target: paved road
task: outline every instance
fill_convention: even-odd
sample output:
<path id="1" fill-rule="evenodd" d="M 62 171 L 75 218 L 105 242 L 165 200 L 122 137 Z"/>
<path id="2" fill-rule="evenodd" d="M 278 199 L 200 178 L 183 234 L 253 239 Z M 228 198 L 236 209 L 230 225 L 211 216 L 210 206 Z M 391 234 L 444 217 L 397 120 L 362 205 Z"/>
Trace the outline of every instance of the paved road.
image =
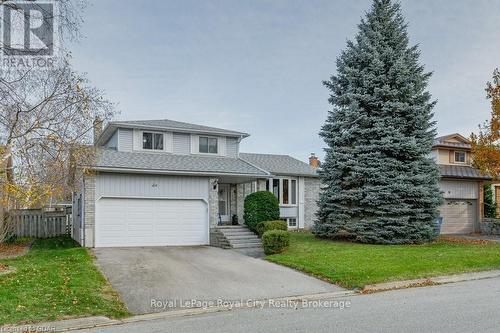
<path id="1" fill-rule="evenodd" d="M 319 332 L 451 332 L 500 332 L 500 278 L 496 278 L 430 287 L 408 289 L 337 299 L 351 301 L 350 308 L 340 309 L 325 308 L 321 309 L 275 309 L 275 308 L 235 310 L 228 312 L 164 320 L 145 322 L 85 331 L 90 333 L 101 332 L 120 333 L 155 332 L 159 333 L 170 332 Z"/>

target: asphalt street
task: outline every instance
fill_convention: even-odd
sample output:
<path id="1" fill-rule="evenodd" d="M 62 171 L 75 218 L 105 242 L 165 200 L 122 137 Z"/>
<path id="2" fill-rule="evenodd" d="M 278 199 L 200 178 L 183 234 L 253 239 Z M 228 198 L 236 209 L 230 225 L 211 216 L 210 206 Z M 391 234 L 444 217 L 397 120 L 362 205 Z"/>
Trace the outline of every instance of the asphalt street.
<path id="1" fill-rule="evenodd" d="M 500 278 L 494 278 L 443 285 L 408 289 L 339 298 L 334 302 L 327 302 L 318 307 L 311 303 L 309 308 L 285 304 L 280 307 L 273 306 L 260 309 L 240 309 L 224 312 L 135 323 L 88 330 L 78 332 L 134 333 L 141 332 L 163 333 L 168 332 L 327 332 L 449 332 L 457 333 L 464 332 L 500 332 Z"/>

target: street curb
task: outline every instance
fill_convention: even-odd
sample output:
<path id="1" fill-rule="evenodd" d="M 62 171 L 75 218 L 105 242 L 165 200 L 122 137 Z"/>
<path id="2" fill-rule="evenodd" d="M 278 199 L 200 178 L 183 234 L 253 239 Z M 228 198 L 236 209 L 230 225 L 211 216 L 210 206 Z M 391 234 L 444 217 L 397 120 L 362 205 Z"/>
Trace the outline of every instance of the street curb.
<path id="1" fill-rule="evenodd" d="M 361 291 L 361 293 L 371 293 L 415 287 L 420 287 L 444 284 L 477 280 L 500 277 L 500 270 L 493 270 L 491 271 L 487 271 L 467 273 L 453 275 L 441 276 L 409 280 L 397 281 L 390 282 L 371 285 L 366 285 Z"/>
<path id="2" fill-rule="evenodd" d="M 102 316 L 71 319 L 53 322 L 30 324 L 15 326 L 0 326 L 0 332 L 4 333 L 13 332 L 36 331 L 32 329 L 38 327 L 40 331 L 63 332 L 73 330 L 91 329 L 93 328 L 111 326 L 164 319 L 182 317 L 205 314 L 229 311 L 237 309 L 247 309 L 258 308 L 263 305 L 267 305 L 271 302 L 304 301 L 310 301 L 345 297 L 354 295 L 358 292 L 350 290 L 345 291 L 300 295 L 277 298 L 253 300 L 250 305 L 244 304 L 238 307 L 222 306 L 215 306 L 203 308 L 198 308 L 175 310 L 170 311 L 138 315 L 122 319 L 112 319 Z"/>
<path id="3" fill-rule="evenodd" d="M 0 332 L 4 333 L 13 332 L 36 331 L 32 328 L 38 327 L 40 331 L 63 332 L 73 330 L 79 330 L 141 322 L 213 313 L 229 311 L 237 309 L 248 309 L 257 308 L 263 304 L 268 306 L 270 302 L 305 301 L 314 301 L 352 296 L 371 293 L 400 289 L 452 283 L 486 279 L 500 277 L 500 270 L 477 272 L 410 280 L 391 282 L 365 286 L 361 291 L 357 290 L 347 290 L 336 292 L 331 292 L 291 296 L 257 300 L 253 300 L 253 305 L 249 305 L 245 304 L 239 307 L 221 306 L 215 306 L 204 308 L 197 308 L 185 309 L 139 315 L 121 319 L 112 319 L 102 316 L 77 318 L 53 322 L 49 322 L 14 326 L 0 326 Z"/>

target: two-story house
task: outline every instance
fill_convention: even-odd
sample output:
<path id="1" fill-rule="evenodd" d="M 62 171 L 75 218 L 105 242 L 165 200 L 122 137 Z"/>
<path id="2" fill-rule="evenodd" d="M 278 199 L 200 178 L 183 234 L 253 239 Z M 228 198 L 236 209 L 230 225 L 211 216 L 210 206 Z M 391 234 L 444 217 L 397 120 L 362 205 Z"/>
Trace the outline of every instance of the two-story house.
<path id="1" fill-rule="evenodd" d="M 441 229 L 441 233 L 446 234 L 464 234 L 476 232 L 480 232 L 480 225 L 483 215 L 483 182 L 492 178 L 480 174 L 478 170 L 472 167 L 471 148 L 470 141 L 459 134 L 454 134 L 438 137 L 435 141 L 431 155 L 439 166 L 441 175 L 440 188 L 446 201 L 440 208 L 440 216 L 443 217 L 443 223 Z"/>
<path id="2" fill-rule="evenodd" d="M 88 247 L 187 245 L 201 245 L 210 243 L 210 230 L 222 224 L 243 223 L 243 206 L 245 196 L 256 191 L 267 190 L 275 194 L 279 201 L 281 218 L 287 221 L 289 228 L 307 228 L 313 224 L 320 184 L 315 167 L 286 155 L 256 154 L 240 153 L 240 142 L 250 135 L 241 132 L 168 120 L 126 121 L 111 122 L 102 131 L 100 122 L 96 122 L 95 135 L 96 158 L 91 164 L 79 166 L 84 171 L 74 197 L 74 210 L 73 237 L 81 244 Z"/>

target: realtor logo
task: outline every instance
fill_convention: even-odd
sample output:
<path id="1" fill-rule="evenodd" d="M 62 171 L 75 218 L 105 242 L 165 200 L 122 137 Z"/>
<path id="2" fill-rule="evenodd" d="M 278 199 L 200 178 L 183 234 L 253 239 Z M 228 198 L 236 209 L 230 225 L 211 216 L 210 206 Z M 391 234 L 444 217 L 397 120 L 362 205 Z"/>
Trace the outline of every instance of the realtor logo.
<path id="1" fill-rule="evenodd" d="M 5 2 L 1 4 L 0 13 L 2 22 L 1 35 L 1 64 L 3 69 L 12 68 L 25 68 L 29 69 L 44 68 L 52 68 L 54 64 L 57 48 L 57 43 L 58 31 L 56 23 L 57 14 L 55 1 L 49 0 L 42 1 L 25 1 Z"/>

